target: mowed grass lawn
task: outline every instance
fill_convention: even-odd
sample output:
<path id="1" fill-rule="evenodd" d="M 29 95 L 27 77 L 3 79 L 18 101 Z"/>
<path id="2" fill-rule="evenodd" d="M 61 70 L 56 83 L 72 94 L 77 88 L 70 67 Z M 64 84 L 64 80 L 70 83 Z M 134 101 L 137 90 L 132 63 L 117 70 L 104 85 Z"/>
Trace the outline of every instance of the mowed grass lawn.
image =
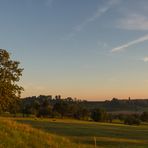
<path id="1" fill-rule="evenodd" d="M 28 118 L 24 119 L 20 118 L 21 119 L 15 119 L 17 122 L 30 125 L 34 128 L 39 129 L 47 133 L 60 136 L 68 139 L 73 143 L 77 144 L 78 147 L 81 147 L 81 145 L 84 145 L 88 147 L 95 147 L 95 140 L 96 142 L 96 146 L 99 148 L 128 148 L 148 148 L 148 126 L 147 124 L 138 126 L 131 126 L 120 124 L 101 123 L 89 122 L 81 121 L 66 119 L 30 119 Z"/>

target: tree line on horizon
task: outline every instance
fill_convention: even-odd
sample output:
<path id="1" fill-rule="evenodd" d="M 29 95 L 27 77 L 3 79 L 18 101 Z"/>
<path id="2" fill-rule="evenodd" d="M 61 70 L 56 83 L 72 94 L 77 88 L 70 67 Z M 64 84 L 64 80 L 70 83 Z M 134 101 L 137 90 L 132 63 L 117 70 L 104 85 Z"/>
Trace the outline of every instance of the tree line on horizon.
<path id="1" fill-rule="evenodd" d="M 77 100 L 75 97 L 74 99 L 70 97 L 61 99 L 60 94 L 58 97 L 56 96 L 53 98 L 50 96 L 41 95 L 37 97 L 36 96 L 30 97 L 25 98 L 21 100 L 22 109 L 21 111 L 24 115 L 28 116 L 33 114 L 37 117 L 41 117 L 58 118 L 65 118 L 63 117 L 74 118 L 80 120 L 84 120 L 100 122 L 111 122 L 115 119 L 119 119 L 120 120 L 126 124 L 140 124 L 141 121 L 147 122 L 148 120 L 148 112 L 144 111 L 138 113 L 134 112 L 130 114 L 124 113 L 118 113 L 108 112 L 104 107 L 100 105 L 101 106 L 88 107 L 87 104 L 91 103 L 93 103 L 85 100 Z M 124 101 L 113 98 L 110 102 L 110 105 L 116 106 L 117 104 L 120 108 L 119 102 Z M 104 103 L 107 101 L 103 101 L 99 103 Z M 130 101 L 132 100 L 127 100 Z"/>

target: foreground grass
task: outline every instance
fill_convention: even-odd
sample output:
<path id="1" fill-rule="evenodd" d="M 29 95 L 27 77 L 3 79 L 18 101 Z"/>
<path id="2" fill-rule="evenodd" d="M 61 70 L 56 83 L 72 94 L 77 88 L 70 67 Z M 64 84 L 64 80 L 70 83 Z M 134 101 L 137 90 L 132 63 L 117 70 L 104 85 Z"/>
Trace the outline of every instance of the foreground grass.
<path id="1" fill-rule="evenodd" d="M 69 139 L 62 137 L 50 134 L 43 131 L 39 129 L 33 128 L 30 125 L 17 123 L 11 119 L 1 118 L 0 119 L 0 148 L 26 148 L 30 147 L 31 148 L 58 148 L 73 147 L 71 148 L 79 147 L 81 146 L 71 142 Z M 85 145 L 80 145 L 83 147 L 88 147 Z"/>
<path id="2" fill-rule="evenodd" d="M 31 125 L 32 127 L 40 129 L 48 133 L 50 133 L 62 136 L 67 138 L 74 143 L 78 144 L 80 147 L 83 143 L 89 147 L 94 147 L 94 142 L 96 139 L 96 144 L 98 147 L 113 148 L 148 148 L 148 125 L 132 126 L 125 125 L 121 124 L 98 123 L 92 122 L 87 122 L 74 120 L 70 120 L 62 119 L 64 120 L 56 119 L 39 119 L 35 120 L 31 119 L 18 119 L 19 122 Z"/>
<path id="3" fill-rule="evenodd" d="M 75 120 L 59 119 L 49 119 L 17 118 L 0 118 L 0 148 L 25 148 L 29 147 L 34 148 L 73 148 L 95 148 L 95 140 L 96 142 L 96 147 L 103 148 L 148 148 L 148 125 L 134 126 L 129 126 L 121 124 L 115 124 L 99 123 L 79 121 Z"/>

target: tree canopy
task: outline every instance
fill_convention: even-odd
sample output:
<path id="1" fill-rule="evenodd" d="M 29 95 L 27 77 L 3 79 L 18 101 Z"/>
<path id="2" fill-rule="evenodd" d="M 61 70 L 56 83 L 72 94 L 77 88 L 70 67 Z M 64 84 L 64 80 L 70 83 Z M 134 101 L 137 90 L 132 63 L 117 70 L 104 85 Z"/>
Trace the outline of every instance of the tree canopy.
<path id="1" fill-rule="evenodd" d="M 17 83 L 22 75 L 22 73 L 23 69 L 19 67 L 20 62 L 11 60 L 10 58 L 10 54 L 4 49 L 0 49 L 0 109 L 4 111 L 5 111 L 20 98 L 21 94 L 21 93 L 23 90 L 23 88 L 17 84 Z"/>

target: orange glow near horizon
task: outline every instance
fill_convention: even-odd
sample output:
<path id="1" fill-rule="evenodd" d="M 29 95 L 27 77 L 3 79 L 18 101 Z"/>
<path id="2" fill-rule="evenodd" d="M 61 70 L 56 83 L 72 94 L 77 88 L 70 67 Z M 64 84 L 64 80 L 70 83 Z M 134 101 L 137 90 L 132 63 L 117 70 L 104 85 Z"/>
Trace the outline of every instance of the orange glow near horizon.
<path id="1" fill-rule="evenodd" d="M 106 90 L 106 93 L 102 91 L 103 92 L 97 93 L 93 93 L 86 91 L 86 93 L 82 92 L 83 93 L 77 92 L 79 93 L 75 92 L 64 93 L 60 91 L 59 92 L 57 91 L 39 91 L 35 92 L 37 91 L 32 91 L 24 92 L 22 93 L 22 97 L 34 96 L 45 95 L 52 95 L 54 97 L 56 95 L 61 95 L 63 99 L 64 98 L 69 97 L 80 99 L 91 100 L 97 100 L 95 101 L 104 100 L 110 100 L 115 97 L 115 98 L 122 99 L 129 99 L 127 98 L 131 97 L 131 99 L 144 99 L 148 98 L 146 92 L 139 92 L 135 90 L 136 91 L 122 92 L 113 92 L 109 91 L 107 92 Z"/>

